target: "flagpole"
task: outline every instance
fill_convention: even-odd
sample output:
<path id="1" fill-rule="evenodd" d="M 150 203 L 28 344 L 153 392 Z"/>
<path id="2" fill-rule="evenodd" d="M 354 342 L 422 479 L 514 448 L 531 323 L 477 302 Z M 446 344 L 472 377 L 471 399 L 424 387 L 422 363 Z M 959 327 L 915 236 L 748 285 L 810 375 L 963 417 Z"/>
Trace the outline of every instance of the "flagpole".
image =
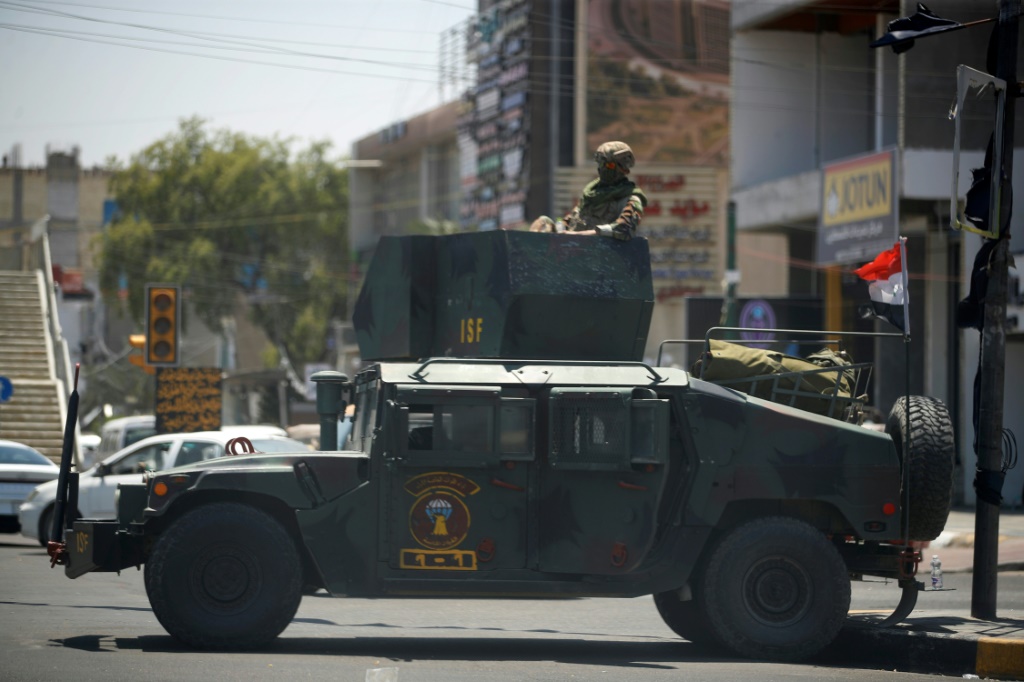
<path id="1" fill-rule="evenodd" d="M 906 525 L 904 533 L 905 541 L 910 549 L 909 527 L 910 507 L 910 489 L 909 457 L 911 442 L 911 420 L 910 409 L 911 387 L 911 346 L 909 304 L 909 282 L 906 249 L 906 237 L 900 236 L 899 240 L 903 286 L 903 310 L 904 322 L 903 337 L 905 352 L 905 419 L 906 429 L 903 440 L 903 466 L 905 474 L 904 481 L 905 496 L 904 503 L 904 517 Z"/>

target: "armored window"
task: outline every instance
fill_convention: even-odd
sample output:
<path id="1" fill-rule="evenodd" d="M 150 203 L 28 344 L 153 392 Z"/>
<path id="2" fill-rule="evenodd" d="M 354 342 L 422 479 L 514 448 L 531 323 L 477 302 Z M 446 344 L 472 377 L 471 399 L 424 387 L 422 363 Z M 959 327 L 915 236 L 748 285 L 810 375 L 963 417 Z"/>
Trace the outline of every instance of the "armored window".
<path id="1" fill-rule="evenodd" d="M 495 460 L 498 452 L 498 408 L 500 404 L 500 390 L 496 387 L 432 387 L 402 387 L 398 390 L 396 406 L 404 422 L 405 443 L 403 448 L 410 454 L 409 462 L 427 464 L 433 461 L 446 463 L 452 460 L 484 464 Z"/>
<path id="2" fill-rule="evenodd" d="M 357 410 L 353 416 L 353 426 L 350 440 L 352 447 L 363 452 L 368 453 L 371 447 L 374 431 L 376 426 L 377 408 L 377 397 L 378 393 L 376 380 L 357 384 L 355 400 Z"/>
<path id="3" fill-rule="evenodd" d="M 499 449 L 502 460 L 515 461 L 532 461 L 534 457 L 534 400 L 530 399 L 506 398 L 501 401 L 499 428 Z"/>
<path id="4" fill-rule="evenodd" d="M 633 389 L 597 390 L 578 388 L 552 389 L 550 396 L 550 463 L 553 468 L 595 470 L 627 470 L 635 465 L 664 463 L 667 459 L 668 441 L 668 400 L 633 398 Z"/>
<path id="5" fill-rule="evenodd" d="M 553 389 L 551 393 L 550 458 L 553 467 L 576 469 L 617 469 L 628 463 L 629 422 L 628 417 L 628 393 L 594 391 L 575 389 Z"/>

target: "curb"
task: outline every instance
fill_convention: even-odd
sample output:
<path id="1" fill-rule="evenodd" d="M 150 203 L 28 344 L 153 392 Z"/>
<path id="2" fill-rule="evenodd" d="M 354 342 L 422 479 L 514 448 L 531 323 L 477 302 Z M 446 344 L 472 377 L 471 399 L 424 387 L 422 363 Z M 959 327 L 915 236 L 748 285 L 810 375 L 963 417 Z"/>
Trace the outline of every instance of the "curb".
<path id="1" fill-rule="evenodd" d="M 822 662 L 860 668 L 873 667 L 887 670 L 922 673 L 938 673 L 957 676 L 974 675 L 984 678 L 1012 680 L 1024 679 L 1024 639 L 1000 638 L 915 630 L 897 626 L 884 628 L 848 622 L 833 643 L 820 654 Z M 961 618 L 929 618 L 931 625 L 949 630 L 966 621 Z"/>

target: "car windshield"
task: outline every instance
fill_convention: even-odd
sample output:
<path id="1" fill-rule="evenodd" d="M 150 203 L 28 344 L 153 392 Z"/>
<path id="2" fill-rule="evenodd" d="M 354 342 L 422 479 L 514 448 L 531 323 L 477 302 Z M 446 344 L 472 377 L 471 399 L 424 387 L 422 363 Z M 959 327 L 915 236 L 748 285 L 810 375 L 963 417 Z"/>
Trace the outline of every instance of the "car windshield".
<path id="1" fill-rule="evenodd" d="M 36 451 L 25 446 L 13 445 L 0 445 L 0 464 L 15 464 L 34 465 L 53 466 L 53 463 L 43 455 Z"/>
<path id="2" fill-rule="evenodd" d="M 305 452 L 309 450 L 308 446 L 301 442 L 290 438 L 256 438 L 251 440 L 256 451 L 264 453 L 280 453 Z"/>

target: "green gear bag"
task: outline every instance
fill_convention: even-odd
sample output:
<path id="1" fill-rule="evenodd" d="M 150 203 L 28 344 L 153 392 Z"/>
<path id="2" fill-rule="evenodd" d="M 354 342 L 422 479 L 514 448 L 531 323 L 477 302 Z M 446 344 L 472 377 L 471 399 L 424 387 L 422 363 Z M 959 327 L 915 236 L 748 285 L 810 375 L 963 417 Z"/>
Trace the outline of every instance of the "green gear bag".
<path id="1" fill-rule="evenodd" d="M 758 397 L 819 414 L 828 415 L 833 404 L 829 397 L 836 395 L 841 398 L 850 399 L 856 381 L 852 372 L 838 369 L 851 363 L 847 354 L 824 349 L 803 360 L 783 353 L 712 339 L 709 348 L 693 366 L 691 373 L 707 381 L 725 386 Z M 821 371 L 834 366 L 838 371 Z"/>

